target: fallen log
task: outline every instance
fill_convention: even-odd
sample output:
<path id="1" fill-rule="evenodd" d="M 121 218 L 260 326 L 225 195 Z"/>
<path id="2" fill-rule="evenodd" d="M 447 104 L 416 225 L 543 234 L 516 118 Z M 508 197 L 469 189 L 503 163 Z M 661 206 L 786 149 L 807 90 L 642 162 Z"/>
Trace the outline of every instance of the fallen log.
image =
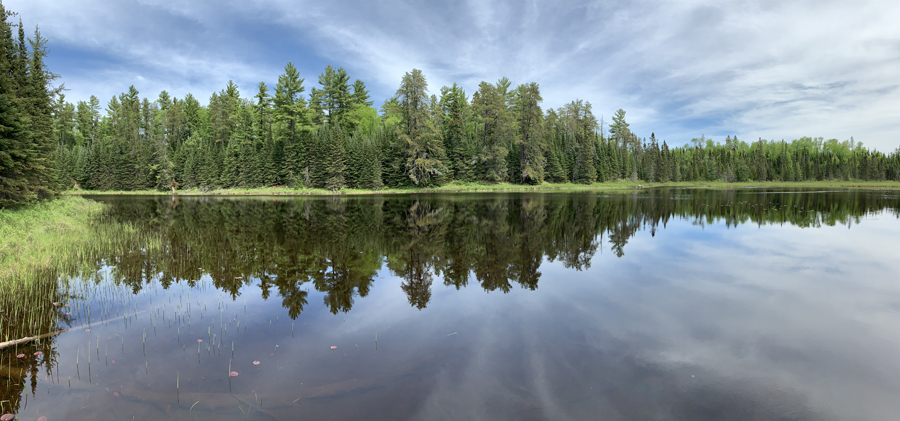
<path id="1" fill-rule="evenodd" d="M 78 330 L 96 325 L 105 323 L 119 318 L 119 316 L 92 323 L 87 323 L 77 327 L 65 329 L 36 336 L 28 337 L 16 340 L 4 342 L 0 342 L 0 350 L 13 346 L 58 335 L 66 332 L 70 330 Z M 144 313 L 146 311 L 142 311 L 138 312 L 132 313 L 129 315 L 135 315 Z"/>
<path id="2" fill-rule="evenodd" d="M 17 345 L 26 343 L 58 335 L 67 331 L 69 329 L 64 329 L 58 331 L 47 333 L 41 335 L 29 337 L 24 338 L 16 340 L 4 342 L 0 342 L 0 350 Z"/>

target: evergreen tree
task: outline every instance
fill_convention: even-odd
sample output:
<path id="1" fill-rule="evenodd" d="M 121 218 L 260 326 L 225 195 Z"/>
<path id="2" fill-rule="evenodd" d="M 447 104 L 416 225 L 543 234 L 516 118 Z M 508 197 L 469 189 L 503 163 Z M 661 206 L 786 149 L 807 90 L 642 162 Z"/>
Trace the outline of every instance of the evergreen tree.
<path id="1" fill-rule="evenodd" d="M 327 124 L 332 126 L 345 124 L 345 117 L 350 110 L 353 104 L 353 97 L 350 91 L 349 77 L 343 67 L 335 69 L 329 64 L 323 73 L 319 76 L 318 81 L 322 88 L 321 92 L 322 104 L 327 115 Z M 359 97 L 363 96 L 362 90 Z"/>
<path id="2" fill-rule="evenodd" d="M 338 127 L 324 129 L 323 146 L 322 166 L 324 179 L 323 187 L 330 190 L 335 191 L 344 187 L 346 183 L 345 170 L 346 172 L 346 158 L 345 153 L 346 135 L 342 128 Z"/>
<path id="3" fill-rule="evenodd" d="M 625 120 L 625 116 L 626 112 L 622 109 L 618 109 L 613 117 L 613 123 L 610 127 L 610 134 L 615 138 L 617 142 L 622 142 L 627 139 L 629 134 L 630 134 L 629 125 Z"/>
<path id="4" fill-rule="evenodd" d="M 663 141 L 660 157 L 659 174 L 659 182 L 665 183 L 670 181 L 671 167 L 671 163 L 670 152 L 668 147 L 665 141 Z"/>
<path id="5" fill-rule="evenodd" d="M 33 185 L 26 175 L 30 172 L 32 164 L 32 153 L 22 122 L 23 114 L 17 101 L 18 83 L 12 75 L 21 70 L 16 68 L 17 51 L 13 41 L 11 27 L 7 21 L 7 12 L 0 2 L 0 208 L 12 207 L 36 197 Z"/>
<path id="6" fill-rule="evenodd" d="M 560 162 L 559 155 L 555 147 L 551 146 L 549 149 L 548 154 L 546 171 L 549 181 L 559 183 L 566 181 L 565 172 Z"/>
<path id="7" fill-rule="evenodd" d="M 454 178 L 460 180 L 466 180 L 472 178 L 467 158 L 465 117 L 468 100 L 463 89 L 454 83 L 451 87 L 442 87 L 440 104 L 443 112 L 442 126 L 444 142 L 450 163 L 448 169 Z"/>
<path id="8" fill-rule="evenodd" d="M 756 164 L 757 172 L 757 181 L 766 181 L 768 176 L 767 165 L 764 147 L 764 143 L 761 138 L 760 138 L 756 146 L 755 155 Z"/>
<path id="9" fill-rule="evenodd" d="M 480 159 L 483 169 L 482 176 L 486 181 L 497 182 L 508 180 L 508 166 L 507 155 L 512 144 L 512 138 L 514 134 L 514 124 L 511 113 L 507 107 L 505 94 L 501 84 L 496 85 L 481 81 L 478 91 L 473 95 L 473 110 L 480 125 L 480 133 L 478 133 L 478 140 L 481 148 Z"/>
<path id="10" fill-rule="evenodd" d="M 344 70 L 328 67 L 319 79 L 321 89 L 311 89 L 308 107 L 298 70 L 289 62 L 272 93 L 263 81 L 252 99 L 242 98 L 233 81 L 202 105 L 190 93 L 180 100 L 162 91 L 154 101 L 142 97 L 134 86 L 111 98 L 101 119 L 97 97 L 72 105 L 55 89 L 48 88 L 54 76 L 44 69 L 45 42 L 38 31 L 29 44 L 21 27 L 15 40 L 12 26 L 4 20 L 0 62 L 0 206 L 6 207 L 53 195 L 53 188 L 115 189 L 253 187 L 287 184 L 331 189 L 430 186 L 453 180 L 508 181 L 518 183 L 611 181 L 624 178 L 661 182 L 692 180 L 758 181 L 845 180 L 892 180 L 900 177 L 898 150 L 887 154 L 865 148 L 858 141 L 803 137 L 794 141 L 744 143 L 728 135 L 722 145 L 702 136 L 681 148 L 670 148 L 652 133 L 647 140 L 632 132 L 622 109 L 615 111 L 607 138 L 604 123 L 593 116 L 590 103 L 579 100 L 543 114 L 538 84 L 525 84 L 512 89 L 509 78 L 481 85 L 470 101 L 458 84 L 442 88 L 440 95 L 428 95 L 426 78 L 416 69 L 404 75 L 396 96 L 385 101 L 379 114 L 372 106 L 365 84 L 357 79 L 351 86 Z"/>
<path id="11" fill-rule="evenodd" d="M 34 185 L 39 198 L 46 199 L 54 196 L 56 187 L 55 160 L 56 144 L 53 140 L 52 123 L 52 96 L 48 88 L 50 81 L 58 76 L 48 71 L 44 64 L 44 58 L 47 53 L 46 46 L 47 40 L 41 36 L 40 30 L 36 27 L 33 38 L 29 40 L 31 52 L 28 68 L 29 81 L 25 97 L 29 104 L 30 121 L 29 128 L 32 146 L 34 150 L 32 171 L 30 171 L 30 177 Z"/>
<path id="12" fill-rule="evenodd" d="M 19 22 L 18 43 L 13 39 L 12 26 L 8 21 L 10 15 L 0 3 L 0 208 L 13 207 L 37 199 L 48 199 L 55 195 L 57 180 L 55 171 L 57 142 L 54 141 L 53 100 L 54 95 L 48 89 L 48 83 L 57 76 L 45 69 L 44 60 L 47 53 L 46 40 L 41 35 L 39 29 L 35 30 L 34 38 L 26 43 L 23 26 Z"/>
<path id="13" fill-rule="evenodd" d="M 353 188 L 362 189 L 377 189 L 382 187 L 380 161 L 378 157 L 378 149 L 376 143 L 373 138 L 359 135 L 349 137 L 347 151 L 347 185 Z"/>
<path id="14" fill-rule="evenodd" d="M 598 126 L 597 121 L 592 112 L 590 103 L 580 100 L 576 100 L 567 105 L 566 109 L 569 120 L 577 148 L 573 180 L 578 183 L 588 184 L 594 182 L 597 176 L 594 162 L 596 131 Z"/>
<path id="15" fill-rule="evenodd" d="M 370 107 L 374 104 L 370 99 L 369 93 L 365 85 L 361 80 L 358 79 L 353 82 L 352 88 L 353 90 L 351 98 L 351 102 L 353 106 L 359 106 Z"/>
<path id="16" fill-rule="evenodd" d="M 405 156 L 405 170 L 412 183 L 418 186 L 428 186 L 440 184 L 447 171 L 444 165 L 445 155 L 441 134 L 434 126 L 428 115 L 427 102 L 427 80 L 420 70 L 414 69 L 405 74 L 396 93 L 400 107 L 403 128 L 397 135 L 397 140 L 400 144 Z"/>
<path id="17" fill-rule="evenodd" d="M 516 116 L 518 131 L 516 140 L 520 156 L 520 183 L 539 184 L 543 182 L 545 161 L 544 154 L 545 143 L 542 133 L 542 121 L 543 113 L 539 105 L 542 100 L 537 82 L 524 85 L 520 85 L 516 90 Z"/>

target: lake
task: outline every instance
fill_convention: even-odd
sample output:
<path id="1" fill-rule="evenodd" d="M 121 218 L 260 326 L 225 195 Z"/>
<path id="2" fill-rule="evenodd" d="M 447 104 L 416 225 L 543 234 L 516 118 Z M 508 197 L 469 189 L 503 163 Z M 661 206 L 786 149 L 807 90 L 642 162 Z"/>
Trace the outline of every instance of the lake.
<path id="1" fill-rule="evenodd" d="M 63 334 L 0 352 L 2 413 L 16 413 L 19 420 L 97 420 L 220 419 L 449 420 L 893 420 L 900 415 L 900 191 L 744 189 L 740 190 L 650 189 L 630 192 L 590 193 L 403 195 L 344 197 L 244 197 L 92 196 L 110 207 L 101 222 L 131 227 L 139 240 L 112 243 L 102 254 L 86 257 L 79 273 L 67 273 L 53 312 Z"/>

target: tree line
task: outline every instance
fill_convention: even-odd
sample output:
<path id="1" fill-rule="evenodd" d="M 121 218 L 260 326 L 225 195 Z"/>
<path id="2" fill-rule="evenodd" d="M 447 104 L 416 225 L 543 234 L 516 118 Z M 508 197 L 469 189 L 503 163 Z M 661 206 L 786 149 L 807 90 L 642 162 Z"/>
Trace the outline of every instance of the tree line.
<path id="1" fill-rule="evenodd" d="M 37 29 L 32 39 L 25 38 L 22 24 L 10 24 L 12 14 L 0 7 L 0 132 L 0 208 L 51 197 L 63 189 L 116 190 L 247 188 L 281 186 L 338 190 L 344 188 L 368 189 L 436 186 L 452 182 L 589 183 L 623 180 L 670 181 L 714 181 L 900 180 L 900 148 L 887 154 L 865 148 L 859 142 L 807 137 L 788 142 L 760 140 L 748 143 L 729 136 L 721 143 L 702 137 L 675 148 L 654 136 L 640 137 L 630 129 L 623 109 L 616 110 L 609 124 L 594 115 L 591 102 L 576 100 L 557 108 L 543 109 L 539 84 L 532 82 L 514 86 L 508 78 L 482 83 L 470 96 L 459 85 L 445 86 L 430 95 L 426 76 L 417 68 L 403 75 L 395 95 L 375 109 L 364 81 L 351 79 L 345 69 L 327 66 L 308 93 L 295 65 L 288 63 L 272 89 L 262 81 L 249 99 L 231 81 L 204 104 L 190 93 L 179 99 L 164 91 L 151 101 L 133 86 L 108 101 L 104 109 L 96 96 L 74 104 L 66 100 L 63 87 L 50 86 L 57 76 L 45 69 L 46 41 Z"/>
<path id="2" fill-rule="evenodd" d="M 109 190 L 248 188 L 275 186 L 328 189 L 438 186 L 449 182 L 574 183 L 608 182 L 625 179 L 658 182 L 685 181 L 900 180 L 900 153 L 886 154 L 863 147 L 862 142 L 802 138 L 790 142 L 761 140 L 749 143 L 728 136 L 722 144 L 702 137 L 680 147 L 671 147 L 652 133 L 645 139 L 632 132 L 622 109 L 617 110 L 608 125 L 593 114 L 591 103 L 578 99 L 561 107 L 543 110 L 539 85 L 534 82 L 515 86 L 505 77 L 494 83 L 482 82 L 471 97 L 456 83 L 430 95 L 426 78 L 417 68 L 404 75 L 394 96 L 375 110 L 365 84 L 358 79 L 351 83 L 346 70 L 328 65 L 306 97 L 304 80 L 290 62 L 272 90 L 265 82 L 260 82 L 252 98 L 243 97 L 233 81 L 210 97 L 206 107 L 190 93 L 180 100 L 163 91 L 154 101 L 141 96 L 134 87 L 110 100 L 102 114 L 98 98 L 71 104 L 61 95 L 55 100 L 53 129 L 59 149 L 58 164 L 62 188 Z"/>

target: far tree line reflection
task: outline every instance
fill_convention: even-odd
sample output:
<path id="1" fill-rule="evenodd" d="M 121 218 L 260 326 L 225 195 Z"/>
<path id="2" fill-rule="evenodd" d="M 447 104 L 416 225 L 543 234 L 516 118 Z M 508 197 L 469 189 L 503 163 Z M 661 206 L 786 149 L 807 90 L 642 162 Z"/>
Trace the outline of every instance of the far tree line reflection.
<path id="1" fill-rule="evenodd" d="M 802 227 L 842 224 L 852 226 L 868 213 L 884 210 L 900 218 L 900 199 L 893 193 L 854 191 L 819 193 L 787 193 L 756 191 L 690 191 L 673 189 L 611 194 L 529 194 L 448 196 L 432 195 L 343 198 L 237 199 L 205 198 L 109 198 L 111 219 L 128 222 L 161 238 L 163 248 L 149 251 L 137 243 L 127 250 L 114 250 L 94 263 L 96 268 L 112 263 L 117 281 L 131 285 L 136 292 L 153 279 L 160 279 L 164 287 L 182 281 L 191 284 L 207 274 L 217 287 L 237 297 L 242 286 L 257 282 L 266 300 L 275 288 L 293 319 L 308 305 L 309 288 L 325 293 L 324 303 L 332 313 L 349 312 L 356 297 L 366 297 L 377 277 L 382 266 L 403 280 L 401 287 L 412 306 L 423 310 L 429 303 L 435 279 L 458 289 L 477 282 L 484 290 L 509 292 L 515 285 L 535 291 L 541 278 L 540 266 L 545 259 L 575 270 L 588 269 L 596 253 L 607 247 L 615 256 L 623 257 L 628 241 L 643 229 L 654 235 L 674 217 L 698 224 L 789 224 Z"/>

